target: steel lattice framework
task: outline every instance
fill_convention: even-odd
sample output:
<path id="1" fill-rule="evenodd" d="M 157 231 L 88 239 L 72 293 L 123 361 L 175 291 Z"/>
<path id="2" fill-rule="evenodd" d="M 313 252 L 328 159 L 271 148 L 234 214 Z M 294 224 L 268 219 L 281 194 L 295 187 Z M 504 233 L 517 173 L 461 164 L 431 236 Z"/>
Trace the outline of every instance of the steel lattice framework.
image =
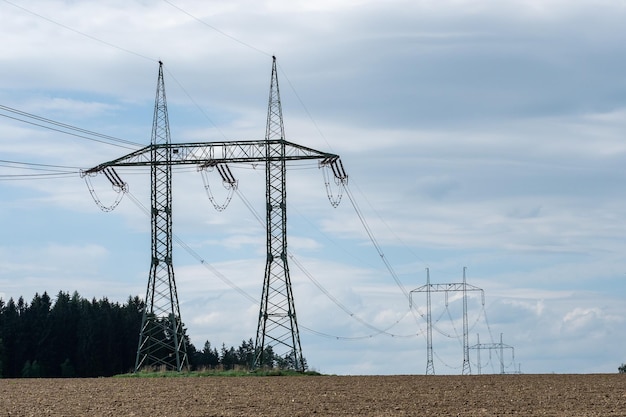
<path id="1" fill-rule="evenodd" d="M 188 364 L 172 261 L 172 165 L 222 166 L 231 163 L 265 163 L 266 172 L 267 258 L 255 348 L 254 367 L 270 365 L 266 361 L 270 352 L 285 359 L 285 365 L 303 371 L 305 366 L 303 359 L 287 260 L 286 165 L 288 161 L 317 160 L 321 166 L 330 166 L 338 181 L 344 182 L 348 179 L 338 155 L 317 150 L 286 141 L 285 137 L 276 68 L 276 58 L 273 57 L 272 73 L 265 140 L 261 140 L 185 143 L 171 144 L 162 69 L 160 65 L 151 144 L 117 159 L 103 163 L 83 172 L 87 175 L 103 172 L 118 189 L 126 187 L 112 167 L 151 166 L 152 234 L 152 260 L 139 346 L 137 354 L 136 371 L 145 366 L 163 366 L 180 370 Z"/>
<path id="2" fill-rule="evenodd" d="M 459 283 L 430 284 L 429 270 L 427 267 L 427 284 L 410 291 L 410 305 L 412 306 L 412 299 L 413 293 L 426 293 L 427 301 L 427 311 L 426 315 L 427 321 L 427 358 L 426 375 L 435 375 L 433 359 L 432 328 L 431 297 L 431 293 L 436 292 L 442 292 L 446 295 L 451 292 L 463 292 L 463 359 L 462 374 L 467 375 L 471 374 L 471 369 L 469 357 L 469 334 L 467 314 L 467 292 L 474 291 L 481 291 L 483 306 L 484 304 L 484 293 L 483 289 L 467 284 L 466 280 L 465 267 L 463 269 L 463 281 Z"/>
<path id="3" fill-rule="evenodd" d="M 270 365 L 266 363 L 266 344 L 280 350 L 272 352 L 287 359 L 290 367 L 301 371 L 305 370 L 287 259 L 287 238 L 286 183 L 286 149 L 284 128 L 275 57 L 273 61 L 266 129 L 266 205 L 267 209 L 266 224 L 266 240 L 267 254 L 264 281 L 256 336 L 254 367 Z"/>
<path id="4" fill-rule="evenodd" d="M 143 314 L 135 367 L 135 372 L 146 366 L 164 367 L 179 370 L 189 365 L 180 313 L 172 260 L 172 192 L 171 188 L 172 178 L 171 153 L 166 148 L 155 145 L 170 145 L 170 133 L 163 73 L 163 65 L 160 61 L 151 138 L 150 162 L 151 172 L 151 264 L 145 300 L 146 304 Z"/>

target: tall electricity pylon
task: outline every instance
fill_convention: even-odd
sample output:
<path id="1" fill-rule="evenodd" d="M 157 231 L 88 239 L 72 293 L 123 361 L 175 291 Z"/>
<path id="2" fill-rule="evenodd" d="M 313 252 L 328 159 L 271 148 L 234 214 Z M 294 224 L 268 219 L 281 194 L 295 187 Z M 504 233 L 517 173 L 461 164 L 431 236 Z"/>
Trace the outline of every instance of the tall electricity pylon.
<path id="1" fill-rule="evenodd" d="M 330 167 L 337 181 L 345 183 L 348 177 L 338 156 L 286 141 L 281 108 L 275 57 L 273 57 L 272 73 L 265 140 L 188 143 L 171 144 L 170 139 L 162 67 L 159 62 L 159 78 L 151 144 L 120 158 L 100 164 L 83 172 L 86 176 L 103 172 L 115 188 L 125 190 L 126 186 L 112 167 L 151 166 L 152 232 L 152 263 L 146 298 L 146 307 L 141 330 L 136 369 L 146 366 L 162 365 L 180 370 L 188 363 L 172 263 L 172 196 L 171 169 L 172 165 L 223 166 L 226 171 L 228 163 L 266 164 L 267 256 L 264 283 L 258 323 L 253 367 L 272 365 L 267 363 L 268 353 L 280 356 L 291 369 L 304 370 L 304 365 L 287 262 L 286 165 L 289 161 L 318 160 L 320 166 Z"/>
<path id="2" fill-rule="evenodd" d="M 441 292 L 445 293 L 446 301 L 447 306 L 448 293 L 453 292 L 462 292 L 463 304 L 463 359 L 462 374 L 467 375 L 471 374 L 471 370 L 469 356 L 469 334 L 467 312 L 467 292 L 472 291 L 480 291 L 484 307 L 484 293 L 483 289 L 467 284 L 466 280 L 465 267 L 463 269 L 463 283 L 430 284 L 429 270 L 427 267 L 427 284 L 411 291 L 409 295 L 410 308 L 413 304 L 412 298 L 414 293 L 426 293 L 427 301 L 427 311 L 426 315 L 427 325 L 427 356 L 426 375 L 435 375 L 433 357 L 432 327 L 431 298 L 431 292 Z"/>
<path id="3" fill-rule="evenodd" d="M 286 349 L 286 352 L 272 352 L 287 359 L 293 368 L 301 371 L 305 370 L 287 259 L 287 228 L 285 136 L 275 57 L 273 57 L 271 80 L 266 129 L 266 233 L 267 256 L 255 347 L 254 367 L 266 366 L 266 343 L 274 349 Z"/>

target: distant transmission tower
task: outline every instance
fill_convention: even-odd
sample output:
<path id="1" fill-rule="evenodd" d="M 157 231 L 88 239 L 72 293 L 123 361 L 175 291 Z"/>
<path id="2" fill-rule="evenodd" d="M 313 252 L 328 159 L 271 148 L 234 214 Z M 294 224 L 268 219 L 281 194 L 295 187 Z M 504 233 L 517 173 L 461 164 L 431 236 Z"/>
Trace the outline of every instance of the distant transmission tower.
<path id="1" fill-rule="evenodd" d="M 481 375 L 482 369 L 480 350 L 486 350 L 490 351 L 495 350 L 499 352 L 500 374 L 505 374 L 504 355 L 505 349 L 511 351 L 512 363 L 515 367 L 515 352 L 514 347 L 507 345 L 503 343 L 503 335 L 504 334 L 500 333 L 500 343 L 480 343 L 480 338 L 477 334 L 477 344 L 468 348 L 471 349 L 475 349 L 477 353 L 477 359 L 478 375 Z M 515 370 L 511 373 L 521 373 Z"/>
<path id="2" fill-rule="evenodd" d="M 264 282 L 260 308 L 253 367 L 274 366 L 268 362 L 270 352 L 281 357 L 284 366 L 303 371 L 305 366 L 303 359 L 287 260 L 286 173 L 286 162 L 318 159 L 320 167 L 330 167 L 337 182 L 345 184 L 347 177 L 338 155 L 319 151 L 289 142 L 285 139 L 276 68 L 276 58 L 273 57 L 272 73 L 265 140 L 189 143 L 171 144 L 163 79 L 162 62 L 159 63 L 159 76 L 151 145 L 114 160 L 99 165 L 83 172 L 85 176 L 104 173 L 116 190 L 126 190 L 126 185 L 112 167 L 137 166 L 151 166 L 152 229 L 152 260 L 136 364 L 136 371 L 145 366 L 162 366 L 179 370 L 188 365 L 188 360 L 180 315 L 172 262 L 172 165 L 194 164 L 200 168 L 217 167 L 223 178 L 226 172 L 230 183 L 236 182 L 226 163 L 266 163 L 267 255 Z"/>
<path id="3" fill-rule="evenodd" d="M 435 375 L 433 356 L 432 328 L 431 295 L 432 292 L 441 292 L 445 293 L 446 301 L 447 306 L 448 293 L 453 292 L 462 292 L 463 304 L 463 361 L 462 374 L 467 375 L 471 374 L 471 369 L 469 357 L 469 334 L 467 312 L 467 292 L 472 291 L 481 291 L 483 307 L 484 305 L 484 291 L 480 288 L 467 284 L 466 279 L 466 269 L 464 266 L 463 271 L 463 283 L 430 284 L 429 269 L 426 269 L 427 275 L 427 284 L 411 291 L 409 299 L 412 308 L 413 303 L 412 299 L 413 293 L 426 293 L 427 301 L 427 310 L 426 314 L 427 326 L 427 356 L 426 375 Z"/>

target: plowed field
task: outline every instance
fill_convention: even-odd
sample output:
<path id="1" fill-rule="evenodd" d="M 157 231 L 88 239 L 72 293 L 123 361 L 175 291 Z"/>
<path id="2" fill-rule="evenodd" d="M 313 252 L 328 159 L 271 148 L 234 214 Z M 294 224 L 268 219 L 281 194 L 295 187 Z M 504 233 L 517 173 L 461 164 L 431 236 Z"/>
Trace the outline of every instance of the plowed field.
<path id="1" fill-rule="evenodd" d="M 472 376 L 349 376 L 150 378 L 50 379 L 0 379 L 0 416 L 264 416 L 354 416 L 358 415 L 381 416 L 510 416 L 626 416 L 626 375 L 620 374 L 600 375 L 494 375 Z"/>

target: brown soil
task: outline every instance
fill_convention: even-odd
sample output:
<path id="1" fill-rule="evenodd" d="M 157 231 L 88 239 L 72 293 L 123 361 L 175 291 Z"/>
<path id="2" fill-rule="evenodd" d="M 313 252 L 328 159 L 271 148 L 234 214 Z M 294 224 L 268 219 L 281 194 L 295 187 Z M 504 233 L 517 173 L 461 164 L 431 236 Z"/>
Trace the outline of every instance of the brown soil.
<path id="1" fill-rule="evenodd" d="M 600 375 L 494 375 L 472 376 L 356 376 L 156 378 L 44 379 L 0 379 L 0 416 L 275 416 L 353 416 L 357 415 L 384 416 L 418 415 L 431 416 L 626 416 L 626 375 L 620 374 Z"/>

